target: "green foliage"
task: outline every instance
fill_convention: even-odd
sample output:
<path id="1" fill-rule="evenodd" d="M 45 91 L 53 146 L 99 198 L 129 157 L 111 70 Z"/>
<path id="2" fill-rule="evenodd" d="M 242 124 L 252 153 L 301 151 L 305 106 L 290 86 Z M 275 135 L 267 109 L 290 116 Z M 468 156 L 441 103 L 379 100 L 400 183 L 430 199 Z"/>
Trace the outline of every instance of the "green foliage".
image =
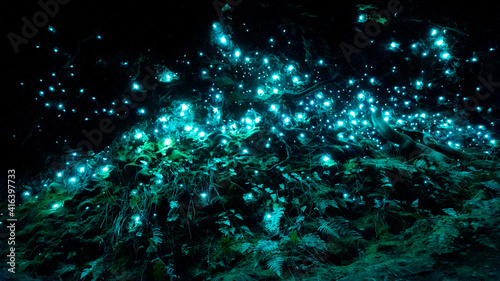
<path id="1" fill-rule="evenodd" d="M 341 217 L 335 217 L 325 221 L 322 217 L 319 221 L 320 225 L 317 229 L 324 235 L 328 236 L 332 236 L 339 239 L 345 237 L 349 238 L 353 240 L 361 239 L 362 238 L 360 234 L 350 228 L 349 221 Z"/>
<path id="2" fill-rule="evenodd" d="M 290 236 L 290 243 L 294 246 L 296 246 L 298 244 L 299 240 L 298 235 L 296 230 L 294 230 Z"/>
<path id="3" fill-rule="evenodd" d="M 152 237 L 150 238 L 148 238 L 149 245 L 146 251 L 149 252 L 156 252 L 162 243 L 163 241 L 162 236 L 163 238 L 163 233 L 161 228 L 158 226 L 152 228 Z"/>
<path id="4" fill-rule="evenodd" d="M 122 280 L 126 276 L 147 280 L 189 279 L 212 280 L 242 270 L 249 276 L 303 280 L 319 276 L 337 279 L 348 276 L 361 265 L 380 263 L 380 256 L 388 252 L 395 256 L 399 248 L 404 248 L 406 239 L 413 239 L 423 257 L 435 259 L 479 246 L 495 252 L 499 247 L 500 204 L 496 197 L 500 189 L 498 176 L 492 171 L 475 170 L 472 163 L 465 162 L 443 171 L 424 158 L 407 161 L 379 148 L 379 142 L 359 136 L 360 141 L 345 143 L 328 135 L 323 141 L 316 141 L 314 133 L 319 136 L 322 129 L 306 131 L 297 128 L 282 127 L 284 137 L 265 127 L 271 124 L 252 124 L 253 128 L 231 128 L 202 137 L 184 130 L 186 123 L 175 110 L 177 101 L 163 112 L 171 113 L 168 122 L 161 122 L 165 134 L 150 134 L 140 139 L 135 138 L 138 128 L 143 132 L 153 132 L 159 125 L 146 122 L 139 125 L 88 163 L 97 173 L 79 186 L 70 188 L 63 180 L 55 180 L 19 207 L 20 222 L 26 223 L 19 229 L 20 250 L 27 259 L 20 261 L 19 268 L 55 278 L 53 271 L 67 276 L 77 271 L 81 280 Z M 389 274 L 403 278 L 396 270 L 406 271 L 402 263 L 383 264 Z M 235 80 L 223 76 L 219 82 L 230 87 Z M 193 111 L 214 110 L 192 104 Z M 50 272 L 40 271 L 53 265 L 61 265 Z M 331 156 L 328 164 L 321 160 L 327 154 Z M 56 202 L 62 203 L 62 208 L 50 208 Z M 167 145 L 163 139 L 167 136 L 173 140 Z M 251 153 L 243 154 L 241 148 L 249 149 Z M 256 111 L 247 113 L 254 119 Z M 341 133 L 352 133 L 345 127 Z M 189 120 L 196 127 L 194 116 Z M 72 250 L 66 254 L 61 247 Z"/>
<path id="5" fill-rule="evenodd" d="M 325 241 L 318 236 L 320 235 L 310 233 L 303 236 L 300 241 L 300 246 L 301 248 L 310 249 L 317 253 L 325 253 L 327 250 L 327 245 Z"/>
<path id="6" fill-rule="evenodd" d="M 483 182 L 483 185 L 488 188 L 492 190 L 493 191 L 498 192 L 496 193 L 500 192 L 500 183 L 498 181 L 494 180 L 488 180 L 490 181 Z"/>
<path id="7" fill-rule="evenodd" d="M 273 207 L 274 211 L 270 214 L 266 215 L 266 216 L 264 220 L 264 225 L 267 231 L 271 234 L 276 234 L 279 232 L 280 228 L 280 221 L 282 217 L 284 214 L 285 209 L 284 207 L 280 207 L 278 204 L 274 204 Z"/>
<path id="8" fill-rule="evenodd" d="M 180 277 L 176 275 L 175 274 L 172 265 L 168 265 L 164 263 L 161 259 L 156 259 L 153 264 L 153 276 L 155 280 L 166 280 L 167 277 L 171 280 L 177 279 Z"/>
<path id="9" fill-rule="evenodd" d="M 266 260 L 266 264 L 269 269 L 277 275 L 281 277 L 284 259 L 281 255 L 279 248 L 278 242 L 270 240 L 262 240 L 255 246 L 254 253 L 255 260 L 256 262 L 256 266 L 259 261 Z"/>
<path id="10" fill-rule="evenodd" d="M 432 231 L 432 234 L 429 241 L 431 249 L 432 249 L 438 254 L 443 254 L 452 252 L 456 249 L 454 243 L 460 234 L 459 229 L 457 225 L 455 220 L 451 218 L 444 217 L 439 219 Z"/>
<path id="11" fill-rule="evenodd" d="M 262 255 L 264 256 L 269 254 L 273 254 L 277 252 L 278 252 L 279 248 L 278 246 L 278 242 L 270 240 L 260 240 L 255 247 L 254 251 L 257 257 L 258 256 Z"/>
<path id="12" fill-rule="evenodd" d="M 372 14 L 368 12 L 371 10 L 373 11 L 377 10 L 377 8 L 370 4 L 369 5 L 359 4 L 358 3 L 357 7 L 359 11 L 365 11 L 366 9 L 367 15 L 367 21 L 373 20 L 381 24 L 385 24 L 387 21 L 387 19 L 383 17 L 376 13 Z"/>
<path id="13" fill-rule="evenodd" d="M 278 254 L 271 256 L 271 258 L 267 260 L 267 265 L 270 270 L 280 277 L 282 276 L 283 266 L 283 264 L 285 260 L 283 257 Z"/>
<path id="14" fill-rule="evenodd" d="M 429 248 L 437 254 L 453 253 L 459 250 L 459 243 L 460 237 L 469 236 L 478 244 L 496 250 L 500 247 L 500 215 L 500 200 L 497 198 L 490 200 L 481 200 L 480 196 L 468 201 L 462 213 L 459 213 L 450 208 L 442 209 L 446 215 L 436 217 L 436 221 L 433 227 L 429 242 Z"/>
<path id="15" fill-rule="evenodd" d="M 80 276 L 80 280 L 88 280 L 95 281 L 99 278 L 101 274 L 103 269 L 102 264 L 103 266 L 103 258 L 99 258 L 99 259 L 93 261 L 88 264 L 89 267 L 84 269 L 81 274 Z"/>

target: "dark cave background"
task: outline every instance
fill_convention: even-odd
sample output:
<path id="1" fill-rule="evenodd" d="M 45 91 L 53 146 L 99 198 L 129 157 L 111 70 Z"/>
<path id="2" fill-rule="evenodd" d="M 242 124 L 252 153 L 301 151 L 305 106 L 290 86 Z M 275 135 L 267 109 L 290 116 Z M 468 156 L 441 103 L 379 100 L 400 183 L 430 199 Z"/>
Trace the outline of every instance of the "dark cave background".
<path id="1" fill-rule="evenodd" d="M 3 169 L 14 167 L 22 177 L 30 177 L 48 168 L 53 158 L 62 155 L 66 146 L 74 147 L 83 137 L 81 130 L 96 128 L 101 115 L 91 112 L 105 106 L 130 89 L 129 75 L 134 71 L 119 66 L 120 61 L 128 61 L 133 65 L 142 56 L 148 60 L 172 65 L 184 55 L 210 50 L 209 31 L 213 22 L 219 20 L 211 1 L 188 2 L 132 1 L 73 1 L 61 6 L 55 17 L 49 19 L 49 25 L 56 28 L 55 34 L 42 27 L 28 44 L 21 44 L 19 53 L 15 54 L 6 36 L 10 31 L 20 35 L 23 15 L 30 19 L 40 8 L 36 1 L 4 1 L 0 23 L 3 51 L 0 58 L 3 69 L 3 104 L 1 130 L 4 146 Z M 381 33 L 374 43 L 357 55 L 352 65 L 347 64 L 338 46 L 343 41 L 352 44 L 357 4 L 372 4 L 377 7 L 385 7 L 388 1 L 252 1 L 243 1 L 241 5 L 226 14 L 231 18 L 235 40 L 239 44 L 250 49 L 282 53 L 292 60 L 304 63 L 303 39 L 310 40 L 310 52 L 339 63 L 338 71 L 347 75 L 358 73 L 364 63 L 378 64 L 381 70 L 399 62 L 384 60 L 383 50 L 376 43 L 390 37 L 410 40 L 428 33 L 427 25 L 411 24 L 424 19 L 431 25 L 452 27 L 467 33 L 466 41 L 454 43 L 460 45 L 456 50 L 470 53 L 474 51 L 483 52 L 489 48 L 497 48 L 499 43 L 499 3 L 494 1 L 459 2 L 455 1 L 400 1 L 405 11 Z M 465 76 L 468 83 L 461 87 L 451 84 L 444 91 L 473 93 L 478 73 L 497 73 L 498 57 L 496 51 L 489 53 L 489 61 L 480 63 Z M 77 112 L 57 117 L 61 112 L 44 108 L 45 101 L 38 97 L 38 92 L 62 81 L 67 92 L 53 99 L 63 101 L 67 109 L 78 108 Z M 105 135 L 102 144 L 95 148 L 97 153 L 138 120 L 136 116 L 132 116 L 119 123 L 114 133 Z M 193 75 L 198 63 L 192 60 L 191 69 L 184 65 L 172 70 L 183 74 L 183 85 L 186 89 L 197 86 Z M 271 36 L 278 40 L 292 41 L 288 49 L 272 49 L 267 42 Z M 400 77 L 412 73 L 412 69 L 400 69 Z M 252 30 L 246 33 L 240 25 L 243 21 Z M 498 103 L 498 96 L 494 93 L 488 102 Z M 75 72 L 74 82 L 69 82 L 68 72 Z M 282 28 L 289 29 L 285 38 L 280 38 Z M 471 120 L 483 121 L 481 117 L 473 113 Z M 153 98 L 144 102 L 146 107 L 152 107 Z M 85 89 L 84 95 L 75 94 L 80 87 Z M 61 50 L 56 57 L 52 50 L 55 46 Z M 69 61 L 78 69 L 68 69 Z M 422 93 L 426 95 L 434 95 L 442 93 Z M 97 97 L 94 102 L 88 96 Z M 101 34 L 102 40 L 94 39 Z M 38 133 L 37 126 L 43 130 Z M 82 121 L 87 116 L 89 121 Z"/>

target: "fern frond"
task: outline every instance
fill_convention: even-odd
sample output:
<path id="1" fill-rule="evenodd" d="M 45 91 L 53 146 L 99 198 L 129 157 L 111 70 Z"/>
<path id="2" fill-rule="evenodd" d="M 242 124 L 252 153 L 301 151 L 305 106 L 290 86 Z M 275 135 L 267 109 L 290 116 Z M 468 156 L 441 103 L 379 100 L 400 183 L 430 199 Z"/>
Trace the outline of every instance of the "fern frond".
<path id="1" fill-rule="evenodd" d="M 88 279 L 94 281 L 98 279 L 101 274 L 103 269 L 102 264 L 103 266 L 103 259 L 102 257 L 89 263 L 88 264 L 90 267 L 83 270 L 80 276 L 80 279 L 84 279 L 88 276 L 91 276 L 91 279 Z"/>
<path id="2" fill-rule="evenodd" d="M 318 228 L 319 231 L 323 234 L 327 236 L 333 236 L 339 238 L 341 238 L 340 237 L 337 231 L 336 227 L 329 222 L 328 221 L 324 221 Z"/>
<path id="3" fill-rule="evenodd" d="M 327 251 L 327 247 L 326 242 L 319 237 L 319 235 L 310 233 L 303 236 L 300 241 L 300 247 L 303 248 L 308 248 L 312 249 L 316 252 L 325 252 Z"/>
<path id="4" fill-rule="evenodd" d="M 358 232 L 351 229 L 349 225 L 349 221 L 341 217 L 336 217 L 327 221 L 323 219 L 319 219 L 321 224 L 317 229 L 324 235 L 329 236 L 333 236 L 337 238 L 345 237 L 349 237 L 355 240 L 363 238 Z"/>
<path id="5" fill-rule="evenodd" d="M 251 249 L 253 245 L 251 244 L 253 243 L 244 242 L 246 243 L 242 243 L 240 247 L 237 249 L 240 253 L 244 254 L 248 252 L 251 252 Z"/>
<path id="6" fill-rule="evenodd" d="M 341 225 L 347 222 L 345 219 L 338 217 L 330 221 L 327 221 L 323 219 L 321 224 L 318 228 L 319 231 L 323 234 L 327 236 L 333 236 L 337 238 L 341 238 L 340 237 L 339 231 L 340 233 L 344 227 L 345 226 Z"/>
<path id="7" fill-rule="evenodd" d="M 163 241 L 162 236 L 163 238 L 163 234 L 161 228 L 159 226 L 157 226 L 152 229 L 153 234 L 153 241 L 157 244 L 161 244 Z"/>
<path id="8" fill-rule="evenodd" d="M 455 221 L 449 217 L 442 217 L 436 224 L 433 229 L 433 233 L 430 238 L 430 243 L 429 247 L 434 250 L 437 254 L 450 253 L 455 250 L 455 241 L 458 237 L 460 233 Z"/>
<path id="9" fill-rule="evenodd" d="M 494 191 L 500 191 L 500 183 L 498 183 L 498 182 L 494 180 L 491 180 L 489 181 L 481 183 L 486 187 Z"/>
<path id="10" fill-rule="evenodd" d="M 458 213 L 452 208 L 447 208 L 443 209 L 443 212 L 454 218 L 457 218 L 458 217 Z"/>
<path id="11" fill-rule="evenodd" d="M 498 249 L 497 247 L 490 238 L 484 235 L 475 235 L 473 238 L 479 243 L 483 245 L 484 246 L 491 248 L 497 251 L 498 251 Z"/>
<path id="12" fill-rule="evenodd" d="M 279 230 L 280 220 L 281 218 L 284 214 L 285 208 L 281 207 L 277 207 L 279 208 L 276 208 L 272 215 L 269 216 L 265 221 L 265 227 L 271 234 L 275 234 L 280 231 Z"/>
<path id="13" fill-rule="evenodd" d="M 274 254 L 278 249 L 278 244 L 276 241 L 266 240 L 262 240 L 261 242 L 260 240 L 254 250 L 256 254 L 266 255 L 269 254 Z"/>
<path id="14" fill-rule="evenodd" d="M 326 208 L 329 207 L 337 208 L 338 209 L 339 207 L 336 201 L 332 199 L 333 200 L 322 200 L 318 203 L 316 208 L 322 216 L 324 213 Z"/>
<path id="15" fill-rule="evenodd" d="M 283 267 L 284 259 L 281 255 L 277 254 L 275 255 L 273 255 L 271 259 L 268 260 L 267 263 L 268 268 L 280 277 L 281 277 Z"/>

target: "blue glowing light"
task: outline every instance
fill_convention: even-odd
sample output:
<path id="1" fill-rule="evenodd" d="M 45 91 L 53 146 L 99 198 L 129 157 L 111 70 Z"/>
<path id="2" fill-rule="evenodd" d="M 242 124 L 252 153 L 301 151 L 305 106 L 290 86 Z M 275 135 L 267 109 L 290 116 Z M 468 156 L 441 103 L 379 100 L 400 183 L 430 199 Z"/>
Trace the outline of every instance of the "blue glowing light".
<path id="1" fill-rule="evenodd" d="M 445 59 L 449 59 L 450 58 L 450 54 L 446 52 L 441 54 L 441 58 Z"/>

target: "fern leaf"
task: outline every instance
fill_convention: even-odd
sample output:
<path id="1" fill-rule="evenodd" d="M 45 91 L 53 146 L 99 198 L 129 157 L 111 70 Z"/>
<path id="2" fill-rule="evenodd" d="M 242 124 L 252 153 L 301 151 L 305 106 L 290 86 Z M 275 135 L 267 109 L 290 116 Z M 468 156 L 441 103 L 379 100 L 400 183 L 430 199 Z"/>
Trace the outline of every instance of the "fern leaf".
<path id="1" fill-rule="evenodd" d="M 484 246 L 491 248 L 497 251 L 498 251 L 498 249 L 495 244 L 494 244 L 490 238 L 484 235 L 477 235 L 473 238 L 478 242 Z"/>
<path id="2" fill-rule="evenodd" d="M 102 267 L 103 259 L 102 257 L 89 263 L 88 264 L 90 267 L 83 270 L 80 276 L 80 280 L 84 279 L 88 276 L 90 276 L 93 278 L 89 280 L 91 280 L 94 281 L 98 279 L 102 272 L 103 268 Z"/>
<path id="3" fill-rule="evenodd" d="M 333 200 L 321 200 L 317 205 L 316 210 L 317 208 L 319 212 L 322 216 L 324 213 L 326 208 L 330 207 L 330 206 L 338 209 L 339 207 L 336 201 L 332 199 Z"/>
<path id="4" fill-rule="evenodd" d="M 445 217 L 442 217 L 436 224 L 433 228 L 433 233 L 430 238 L 430 247 L 438 254 L 450 253 L 454 251 L 456 247 L 454 243 L 456 239 L 460 234 L 455 221 Z"/>
<path id="5" fill-rule="evenodd" d="M 273 255 L 272 258 L 267 261 L 267 264 L 268 268 L 280 277 L 281 277 L 283 267 L 284 259 L 281 255 Z"/>
<path id="6" fill-rule="evenodd" d="M 280 231 L 279 230 L 280 220 L 284 213 L 285 208 L 281 207 L 276 207 L 275 210 L 272 215 L 269 215 L 269 217 L 266 217 L 265 223 L 265 227 L 271 234 L 275 234 Z"/>
<path id="7" fill-rule="evenodd" d="M 458 213 L 452 208 L 447 208 L 443 209 L 443 212 L 454 218 L 457 218 L 458 217 Z"/>
<path id="8" fill-rule="evenodd" d="M 337 238 L 348 237 L 355 240 L 362 239 L 362 236 L 357 232 L 351 229 L 350 230 L 349 221 L 341 217 L 335 217 L 329 221 L 323 220 L 325 219 L 320 219 L 321 224 L 317 229 L 324 235 L 329 236 L 333 236 Z"/>
<path id="9" fill-rule="evenodd" d="M 301 248 L 310 248 L 317 252 L 326 252 L 327 250 L 327 246 L 325 241 L 320 238 L 317 234 L 311 234 L 311 233 L 303 236 L 300 242 L 301 242 Z"/>
<path id="10" fill-rule="evenodd" d="M 257 254 L 263 254 L 261 255 L 274 254 L 278 249 L 278 244 L 276 241 L 266 240 L 262 240 L 261 242 L 260 240 L 255 248 L 256 255 Z"/>
<path id="11" fill-rule="evenodd" d="M 331 222 L 325 221 L 318 227 L 318 230 L 322 233 L 327 236 L 333 236 L 337 238 L 340 238 L 340 236 L 338 232 L 340 228 L 341 227 L 337 224 Z"/>
<path id="12" fill-rule="evenodd" d="M 241 244 L 241 245 L 238 249 L 239 252 L 243 254 L 244 254 L 251 251 L 252 245 L 253 247 L 252 243 L 249 243 L 248 242 Z"/>
<path id="13" fill-rule="evenodd" d="M 500 183 L 498 183 L 498 182 L 494 180 L 489 180 L 491 181 L 483 182 L 483 184 L 484 186 L 494 191 L 500 191 Z"/>

